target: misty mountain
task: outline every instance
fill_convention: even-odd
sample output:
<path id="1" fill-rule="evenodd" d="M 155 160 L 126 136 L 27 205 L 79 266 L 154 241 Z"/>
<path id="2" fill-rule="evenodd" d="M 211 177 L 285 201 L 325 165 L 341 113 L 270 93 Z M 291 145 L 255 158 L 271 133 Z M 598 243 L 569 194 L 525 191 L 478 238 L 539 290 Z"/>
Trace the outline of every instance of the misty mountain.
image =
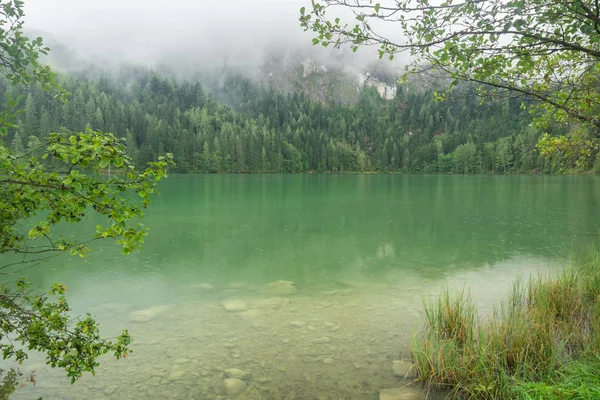
<path id="1" fill-rule="evenodd" d="M 233 173 L 318 171 L 323 172 L 456 172 L 460 173 L 532 171 L 552 171 L 558 163 L 541 159 L 534 149 L 540 134 L 529 128 L 531 116 L 521 108 L 521 100 L 508 98 L 503 102 L 481 104 L 472 85 L 463 84 L 444 102 L 434 102 L 433 90 L 444 83 L 423 75 L 402 86 L 397 83 L 402 71 L 398 64 L 385 61 L 367 62 L 351 53 L 340 51 L 323 52 L 321 48 L 299 45 L 271 46 L 247 57 L 233 57 L 227 52 L 188 53 L 186 57 L 157 57 L 147 64 L 134 57 L 128 60 L 117 55 L 109 61 L 101 55 L 91 56 L 62 42 L 62 38 L 41 32 L 52 51 L 45 61 L 60 72 L 60 82 L 72 95 L 68 104 L 58 104 L 37 88 L 12 88 L 6 83 L 0 84 L 0 90 L 13 97 L 24 94 L 23 113 L 17 129 L 11 131 L 8 139 L 15 150 L 31 148 L 52 131 L 94 129 L 112 132 L 125 139 L 130 154 L 140 166 L 167 152 L 174 154 L 178 172 L 228 172 Z"/>
<path id="2" fill-rule="evenodd" d="M 57 102 L 39 88 L 9 86 L 9 82 L 0 82 L 5 99 L 25 95 L 18 127 L 10 131 L 7 141 L 17 154 L 33 150 L 50 132 L 92 129 L 111 132 L 125 139 L 129 154 L 140 167 L 164 153 L 173 153 L 177 172 L 241 173 L 290 172 L 454 172 L 461 173 L 531 171 L 539 169 L 550 173 L 557 164 L 541 158 L 534 150 L 541 133 L 530 129 L 531 115 L 521 108 L 520 99 L 507 99 L 503 102 L 481 104 L 475 93 L 475 87 L 463 85 L 454 92 L 455 96 L 443 102 L 434 101 L 433 88 L 413 83 L 397 87 L 396 96 L 390 100 L 383 98 L 375 86 L 356 91 L 356 103 L 347 103 L 320 98 L 316 100 L 302 91 L 288 91 L 241 75 L 221 74 L 221 80 L 211 88 L 198 82 L 132 67 L 120 69 L 118 76 L 92 67 L 93 78 L 60 75 L 60 84 L 73 95 L 67 104 Z M 336 74 L 321 69 L 320 74 Z"/>
<path id="3" fill-rule="evenodd" d="M 210 63 L 190 64 L 176 67 L 167 63 L 157 64 L 152 69 L 163 75 L 178 79 L 198 81 L 228 104 L 234 104 L 235 100 L 223 96 L 222 88 L 224 80 L 231 76 L 243 76 L 267 87 L 271 87 L 283 93 L 301 93 L 314 101 L 356 104 L 362 91 L 366 88 L 374 87 L 383 99 L 392 100 L 397 93 L 397 82 L 401 75 L 399 67 L 385 61 L 376 61 L 369 64 L 355 64 L 351 53 L 335 52 L 326 57 L 315 48 L 276 48 L 264 54 L 264 58 L 247 60 L 247 65 L 241 59 L 230 65 L 227 58 Z M 31 31 L 30 36 L 34 37 L 41 36 L 51 51 L 43 60 L 54 69 L 73 76 L 93 78 L 109 74 L 116 80 L 126 78 L 134 71 L 146 70 L 149 66 L 133 63 L 125 63 L 105 62 L 98 58 L 87 58 L 58 40 L 55 36 L 47 32 Z"/>

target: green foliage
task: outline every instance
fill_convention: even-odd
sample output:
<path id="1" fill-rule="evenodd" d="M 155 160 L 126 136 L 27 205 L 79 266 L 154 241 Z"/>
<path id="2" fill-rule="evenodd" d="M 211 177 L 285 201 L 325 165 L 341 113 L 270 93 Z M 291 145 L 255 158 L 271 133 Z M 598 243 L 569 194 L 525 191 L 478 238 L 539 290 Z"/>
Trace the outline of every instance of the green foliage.
<path id="1" fill-rule="evenodd" d="M 34 84 L 40 84 L 45 90 L 53 93 L 55 98 L 64 99 L 67 94 L 55 81 L 55 75 L 48 66 L 40 64 L 39 57 L 48 53 L 49 49 L 43 45 L 42 38 L 38 37 L 31 40 L 23 34 L 23 19 L 24 14 L 23 7 L 24 2 L 20 0 L 1 0 L 0 5 L 0 43 L 2 44 L 0 52 L 0 65 L 4 70 L 4 74 L 10 81 L 14 85 L 20 84 L 25 85 Z M 3 128 L 8 128 L 1 119 L 0 124 Z"/>
<path id="2" fill-rule="evenodd" d="M 0 254 L 17 254 L 18 260 L 0 266 L 0 271 L 7 281 L 0 283 L 0 348 L 3 358 L 23 363 L 31 350 L 45 354 L 47 364 L 64 369 L 73 383 L 85 372 L 95 373 L 99 356 L 109 352 L 118 358 L 127 356 L 131 339 L 127 331 L 110 340 L 101 337 L 98 324 L 91 316 L 72 318 L 65 294 L 66 286 L 56 283 L 45 294 L 30 286 L 24 277 L 15 282 L 8 279 L 15 274 L 50 257 L 66 253 L 83 257 L 90 251 L 89 244 L 96 239 L 113 238 L 126 254 L 141 247 L 146 230 L 137 220 L 141 219 L 157 181 L 164 177 L 172 157 L 168 154 L 161 156 L 142 171 L 138 171 L 127 154 L 124 143 L 112 134 L 88 129 L 82 132 L 72 132 L 64 129 L 57 133 L 46 132 L 41 136 L 33 96 L 28 95 L 23 111 L 17 109 L 21 95 L 14 101 L 9 92 L 0 115 Z M 39 55 L 47 52 L 40 38 L 30 41 L 22 34 L 22 1 L 0 1 L 0 63 L 8 83 L 7 92 L 15 91 L 15 85 L 36 85 L 43 93 L 54 92 L 55 97 L 64 98 L 66 92 L 57 85 L 49 68 L 38 63 Z M 104 221 L 89 238 L 68 239 L 55 232 L 60 223 L 78 223 L 92 213 L 102 216 Z M 15 388 L 18 371 L 10 370 L 1 389 L 7 397 Z M 12 131 L 11 149 L 2 144 Z M 114 173 L 106 177 L 104 171 L 112 166 Z M 24 119 L 16 125 L 15 121 L 20 114 Z M 50 117 L 45 114 L 44 123 Z"/>
<path id="3" fill-rule="evenodd" d="M 16 293 L 7 285 L 3 285 L 0 297 L 0 307 L 2 311 L 2 318 L 0 322 L 0 338 L 10 341 L 0 346 L 4 359 L 13 359 L 21 364 L 27 357 L 27 351 L 34 350 L 45 353 L 47 362 L 50 366 L 64 368 L 73 383 L 85 372 L 94 372 L 98 365 L 97 358 L 101 355 L 111 352 L 118 358 L 126 357 L 131 340 L 127 330 L 123 331 L 113 342 L 100 337 L 98 325 L 88 313 L 87 318 L 81 318 L 73 325 L 68 315 L 69 307 L 64 296 L 66 288 L 56 283 L 47 294 L 39 295 L 27 295 L 30 288 L 23 277 L 17 284 L 18 289 Z"/>
<path id="4" fill-rule="evenodd" d="M 458 146 L 452 154 L 453 156 L 453 172 L 469 174 L 470 173 L 477 173 L 481 171 L 479 151 L 477 149 L 474 143 L 470 142 Z"/>
<path id="5" fill-rule="evenodd" d="M 2 377 L 2 381 L 0 385 L 0 400 L 8 400 L 11 394 L 13 394 L 18 388 L 21 383 L 20 380 L 22 374 L 15 369 L 11 369 L 7 371 L 0 369 L 0 377 Z M 29 378 L 32 380 L 35 378 L 33 376 Z"/>
<path id="6" fill-rule="evenodd" d="M 71 241 L 63 237 L 53 238 L 52 227 L 62 222 L 80 222 L 91 209 L 107 218 L 107 226 L 98 226 L 95 238 L 115 238 L 126 254 L 138 248 L 146 233 L 144 227 L 127 225 L 129 220 L 143 217 L 143 210 L 149 203 L 149 195 L 155 191 L 154 184 L 163 177 L 170 162 L 170 156 L 159 157 L 159 161 L 150 163 L 150 167 L 141 173 L 136 170 L 126 153 L 125 145 L 113 135 L 89 130 L 82 133 L 52 133 L 44 147 L 45 151 L 41 158 L 62 166 L 62 173 L 48 169 L 35 158 L 15 157 L 5 148 L 0 148 L 0 163 L 2 167 L 0 203 L 1 215 L 0 230 L 2 238 L 0 242 L 0 253 L 13 252 L 21 254 L 42 254 L 46 252 L 68 252 L 84 256 L 89 249 L 85 243 Z M 42 211 L 47 211 L 44 217 L 24 235 L 17 223 L 35 216 Z M 123 195 L 129 191 L 135 191 L 142 200 L 141 206 Z M 104 179 L 101 172 L 112 165 L 119 173 Z M 46 243 L 28 247 L 26 240 L 46 240 Z"/>
<path id="7" fill-rule="evenodd" d="M 600 371 L 600 359 L 596 357 L 578 361 L 572 361 L 560 368 L 557 372 L 556 377 L 546 382 L 516 382 L 512 389 L 513 397 L 524 400 L 560 400 L 564 399 L 581 400 L 586 400 L 600 398 L 600 376 L 597 371 Z"/>
<path id="8" fill-rule="evenodd" d="M 600 6 L 594 1 L 530 0 L 509 1 L 501 0 L 455 2 L 448 0 L 434 5 L 428 0 L 400 0 L 384 6 L 369 0 L 315 0 L 308 11 L 304 9 L 300 16 L 301 26 L 315 34 L 314 44 L 341 46 L 347 43 L 355 52 L 362 44 L 379 46 L 379 57 L 391 57 L 405 51 L 413 60 L 407 68 L 408 72 L 436 71 L 450 77 L 450 87 L 446 93 L 437 93 L 436 97 L 443 99 L 460 80 L 479 83 L 479 95 L 496 99 L 507 91 L 531 100 L 530 110 L 536 113 L 535 125 L 541 129 L 547 129 L 553 124 L 575 124 L 593 131 L 595 138 L 600 131 L 600 92 L 598 82 L 600 67 Z M 561 148 L 552 148 L 546 141 L 544 154 L 550 156 Z M 388 35 L 394 30 L 384 30 L 387 23 L 396 26 L 397 37 Z M 343 20 L 342 15 L 354 15 L 354 20 Z M 507 164 L 504 159 L 498 167 L 505 169 Z M 595 149 L 596 143 L 589 143 L 589 149 Z M 343 13 L 345 9 L 354 13 Z"/>
<path id="9" fill-rule="evenodd" d="M 284 172 L 299 172 L 303 171 L 302 158 L 300 151 L 291 144 L 287 142 L 284 142 L 283 152 L 284 160 Z"/>
<path id="10" fill-rule="evenodd" d="M 448 289 L 445 289 L 438 298 L 436 303 L 426 303 L 425 306 L 427 329 L 435 332 L 435 336 L 448 339 L 456 340 L 458 345 L 462 346 L 473 338 L 474 332 L 474 326 L 476 311 L 469 294 L 463 290 L 458 292 L 456 296 L 452 297 Z"/>
<path id="11" fill-rule="evenodd" d="M 49 169 L 35 157 L 14 156 L 8 149 L 0 146 L 0 163 L 2 170 L 0 177 L 0 238 L 0 253 L 15 253 L 26 257 L 16 264 L 32 264 L 53 256 L 65 253 L 85 257 L 90 250 L 88 246 L 91 241 L 103 238 L 112 238 L 121 246 L 124 254 L 140 248 L 146 233 L 145 227 L 138 223 L 131 226 L 130 221 L 143 218 L 143 210 L 149 203 L 149 196 L 155 192 L 155 183 L 165 175 L 172 158 L 168 155 L 161 157 L 141 173 L 135 169 L 125 151 L 125 145 L 113 135 L 89 130 L 82 133 L 52 133 L 44 145 L 42 158 L 60 166 L 59 172 L 55 169 Z M 98 356 L 110 352 L 118 358 L 126 356 L 130 338 L 126 330 L 114 341 L 101 339 L 97 324 L 90 315 L 74 324 L 70 322 L 68 304 L 64 295 L 66 288 L 57 284 L 45 295 L 32 295 L 24 278 L 17 283 L 17 292 L 10 284 L 3 284 L 0 293 L 0 338 L 11 339 L 1 342 L 0 347 L 4 358 L 13 359 L 20 363 L 26 359 L 28 350 L 36 350 L 45 353 L 48 365 L 65 369 L 73 382 L 86 371 L 94 372 Z M 80 222 L 91 212 L 104 216 L 107 224 L 97 226 L 96 233 L 86 240 L 73 240 L 54 234 L 54 227 L 63 222 L 74 223 Z M 108 166 L 114 166 L 116 173 L 107 178 L 101 174 Z M 7 264 L 0 268 L 6 269 L 14 264 Z M 127 196 L 134 191 L 138 196 Z"/>
<path id="12" fill-rule="evenodd" d="M 230 107 L 222 106 L 198 84 L 175 82 L 155 74 L 138 73 L 118 79 L 101 76 L 96 80 L 61 77 L 61 82 L 74 96 L 68 104 L 53 103 L 41 90 L 12 88 L 0 81 L 0 89 L 18 96 L 29 92 L 36 115 L 45 116 L 36 136 L 23 137 L 20 126 L 9 134 L 10 141 L 19 133 L 24 143 L 36 139 L 42 141 L 51 133 L 65 128 L 71 131 L 86 130 L 88 110 L 99 109 L 106 118 L 100 126 L 90 123 L 93 130 L 101 127 L 126 137 L 127 152 L 136 166 L 141 166 L 166 152 L 173 153 L 177 172 L 239 173 L 320 171 L 325 172 L 404 172 L 511 173 L 545 169 L 534 144 L 542 134 L 529 127 L 531 116 L 521 108 L 521 99 L 509 97 L 505 103 L 480 103 L 476 97 L 476 88 L 469 84 L 460 85 L 442 102 L 436 102 L 432 95 L 437 82 L 416 80 L 401 86 L 394 100 L 383 100 L 372 87 L 361 91 L 356 104 L 325 103 L 316 102 L 299 93 L 285 94 L 259 85 L 239 76 L 225 76 L 223 86 L 213 89 L 219 98 L 227 99 Z M 492 159 L 485 155 L 487 142 L 493 144 Z M 561 168 L 558 164 L 546 172 L 557 172 Z M 504 138 L 499 151 L 496 156 L 496 144 Z M 27 117 L 23 112 L 20 117 L 24 125 Z M 155 92 L 152 87 L 169 89 Z M 561 134 L 564 130 L 556 129 L 552 133 Z"/>
<path id="13" fill-rule="evenodd" d="M 600 139 L 590 134 L 588 130 L 584 130 L 580 128 L 573 130 L 570 134 L 558 136 L 543 135 L 537 145 L 538 149 L 542 155 L 553 160 L 556 168 L 560 171 L 578 170 L 583 171 L 589 170 L 593 167 L 594 161 L 597 157 L 599 147 L 600 143 Z"/>
<path id="14" fill-rule="evenodd" d="M 576 261 L 572 267 L 555 276 L 532 278 L 525 287 L 520 280 L 514 286 L 508 302 L 503 303 L 491 317 L 481 319 L 469 296 L 462 291 L 455 295 L 449 295 L 446 289 L 435 302 L 425 302 L 426 324 L 424 334 L 413 337 L 412 354 L 419 377 L 423 382 L 446 389 L 469 398 L 482 399 L 594 398 L 600 389 L 597 371 L 600 359 L 600 258 L 597 252 L 584 259 Z"/>

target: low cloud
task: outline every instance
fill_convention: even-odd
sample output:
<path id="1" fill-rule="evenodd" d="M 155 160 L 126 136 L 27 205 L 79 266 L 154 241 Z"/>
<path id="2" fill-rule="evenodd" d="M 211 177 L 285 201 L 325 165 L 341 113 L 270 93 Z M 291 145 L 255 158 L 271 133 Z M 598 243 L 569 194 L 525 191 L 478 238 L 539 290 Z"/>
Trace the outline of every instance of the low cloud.
<path id="1" fill-rule="evenodd" d="M 300 7 L 310 5 L 310 0 L 226 0 L 222 2 L 202 0 L 112 0 L 95 1 L 85 0 L 27 0 L 25 7 L 27 28 L 40 32 L 54 48 L 59 44 L 71 50 L 80 57 L 69 57 L 69 63 L 74 64 L 76 59 L 101 65 L 105 68 L 116 68 L 124 63 L 141 65 L 150 68 L 165 67 L 174 72 L 187 74 L 209 69 L 218 70 L 226 66 L 231 69 L 238 69 L 249 73 L 256 72 L 269 54 L 305 54 L 312 59 L 354 70 L 377 60 L 376 53 L 371 49 L 362 49 L 354 55 L 348 48 L 339 50 L 312 45 L 313 32 L 304 32 L 298 21 Z M 68 70 L 76 69 L 75 65 L 65 65 Z"/>

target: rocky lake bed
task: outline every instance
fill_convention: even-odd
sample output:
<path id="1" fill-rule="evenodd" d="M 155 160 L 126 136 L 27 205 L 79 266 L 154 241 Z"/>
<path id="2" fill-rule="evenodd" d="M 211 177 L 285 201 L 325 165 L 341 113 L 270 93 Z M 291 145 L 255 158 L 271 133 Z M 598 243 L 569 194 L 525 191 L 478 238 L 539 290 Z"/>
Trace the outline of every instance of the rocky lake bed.
<path id="1" fill-rule="evenodd" d="M 131 352 L 126 359 L 114 360 L 109 354 L 102 358 L 95 377 L 87 375 L 71 386 L 62 371 L 49 368 L 33 357 L 21 369 L 25 374 L 35 370 L 37 385 L 29 384 L 14 395 L 13 399 L 29 399 L 38 396 L 48 399 L 146 399 L 273 400 L 294 399 L 340 400 L 413 400 L 442 398 L 424 390 L 415 382 L 409 351 L 412 336 L 421 329 L 423 321 L 423 300 L 440 292 L 425 291 L 412 274 L 373 282 L 350 278 L 321 284 L 302 285 L 286 280 L 257 283 L 233 280 L 225 283 L 204 281 L 181 284 L 177 289 L 177 296 L 154 296 L 154 302 L 144 301 L 144 307 L 124 302 L 106 302 L 94 305 L 90 310 L 102 325 L 101 329 L 106 335 L 117 334 L 121 328 L 128 328 L 134 340 Z M 462 288 L 465 282 L 479 282 L 471 288 L 472 299 L 484 310 L 492 310 L 495 302 L 506 295 L 515 276 L 541 270 L 538 262 L 526 268 L 509 261 L 494 267 L 448 274 L 435 282 L 435 287 Z"/>
<path id="2" fill-rule="evenodd" d="M 73 386 L 65 385 L 59 377 L 60 371 L 51 371 L 39 363 L 34 366 L 39 384 L 21 389 L 14 398 L 30 393 L 43 393 L 45 398 L 78 399 L 144 398 L 149 399 L 365 399 L 407 400 L 426 398 L 421 390 L 410 384 L 413 374 L 407 351 L 414 325 L 405 322 L 417 320 L 418 308 L 406 308 L 407 296 L 415 296 L 406 290 L 391 297 L 388 293 L 394 289 L 371 291 L 363 284 L 342 283 L 338 285 L 312 289 L 305 294 L 293 282 L 281 280 L 264 285 L 252 285 L 239 281 L 221 287 L 207 283 L 191 284 L 181 288 L 187 304 L 162 304 L 131 311 L 129 306 L 111 303 L 98 305 L 94 310 L 99 315 L 111 314 L 117 325 L 128 327 L 134 337 L 133 352 L 124 360 L 103 359 L 96 377 L 85 377 Z"/>

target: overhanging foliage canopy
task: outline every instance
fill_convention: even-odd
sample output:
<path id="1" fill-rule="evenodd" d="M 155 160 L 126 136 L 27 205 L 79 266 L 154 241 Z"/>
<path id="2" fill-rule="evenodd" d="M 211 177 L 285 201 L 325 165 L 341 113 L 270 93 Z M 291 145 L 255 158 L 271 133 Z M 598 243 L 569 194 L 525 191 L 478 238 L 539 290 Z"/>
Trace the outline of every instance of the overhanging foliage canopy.
<path id="1" fill-rule="evenodd" d="M 303 27 L 316 33 L 312 43 L 339 46 L 348 42 L 355 52 L 362 45 L 378 45 L 380 57 L 392 57 L 404 51 L 412 56 L 411 70 L 416 71 L 426 65 L 446 72 L 454 81 L 465 80 L 487 84 L 492 90 L 484 89 L 486 94 L 507 90 L 537 101 L 544 113 L 539 125 L 553 121 L 561 123 L 578 122 L 597 130 L 600 126 L 600 93 L 598 84 L 600 48 L 600 7 L 596 0 L 402 0 L 377 2 L 369 0 L 313 0 L 310 9 L 302 8 L 300 20 Z M 353 13 L 354 20 L 342 19 L 349 9 Z"/>

